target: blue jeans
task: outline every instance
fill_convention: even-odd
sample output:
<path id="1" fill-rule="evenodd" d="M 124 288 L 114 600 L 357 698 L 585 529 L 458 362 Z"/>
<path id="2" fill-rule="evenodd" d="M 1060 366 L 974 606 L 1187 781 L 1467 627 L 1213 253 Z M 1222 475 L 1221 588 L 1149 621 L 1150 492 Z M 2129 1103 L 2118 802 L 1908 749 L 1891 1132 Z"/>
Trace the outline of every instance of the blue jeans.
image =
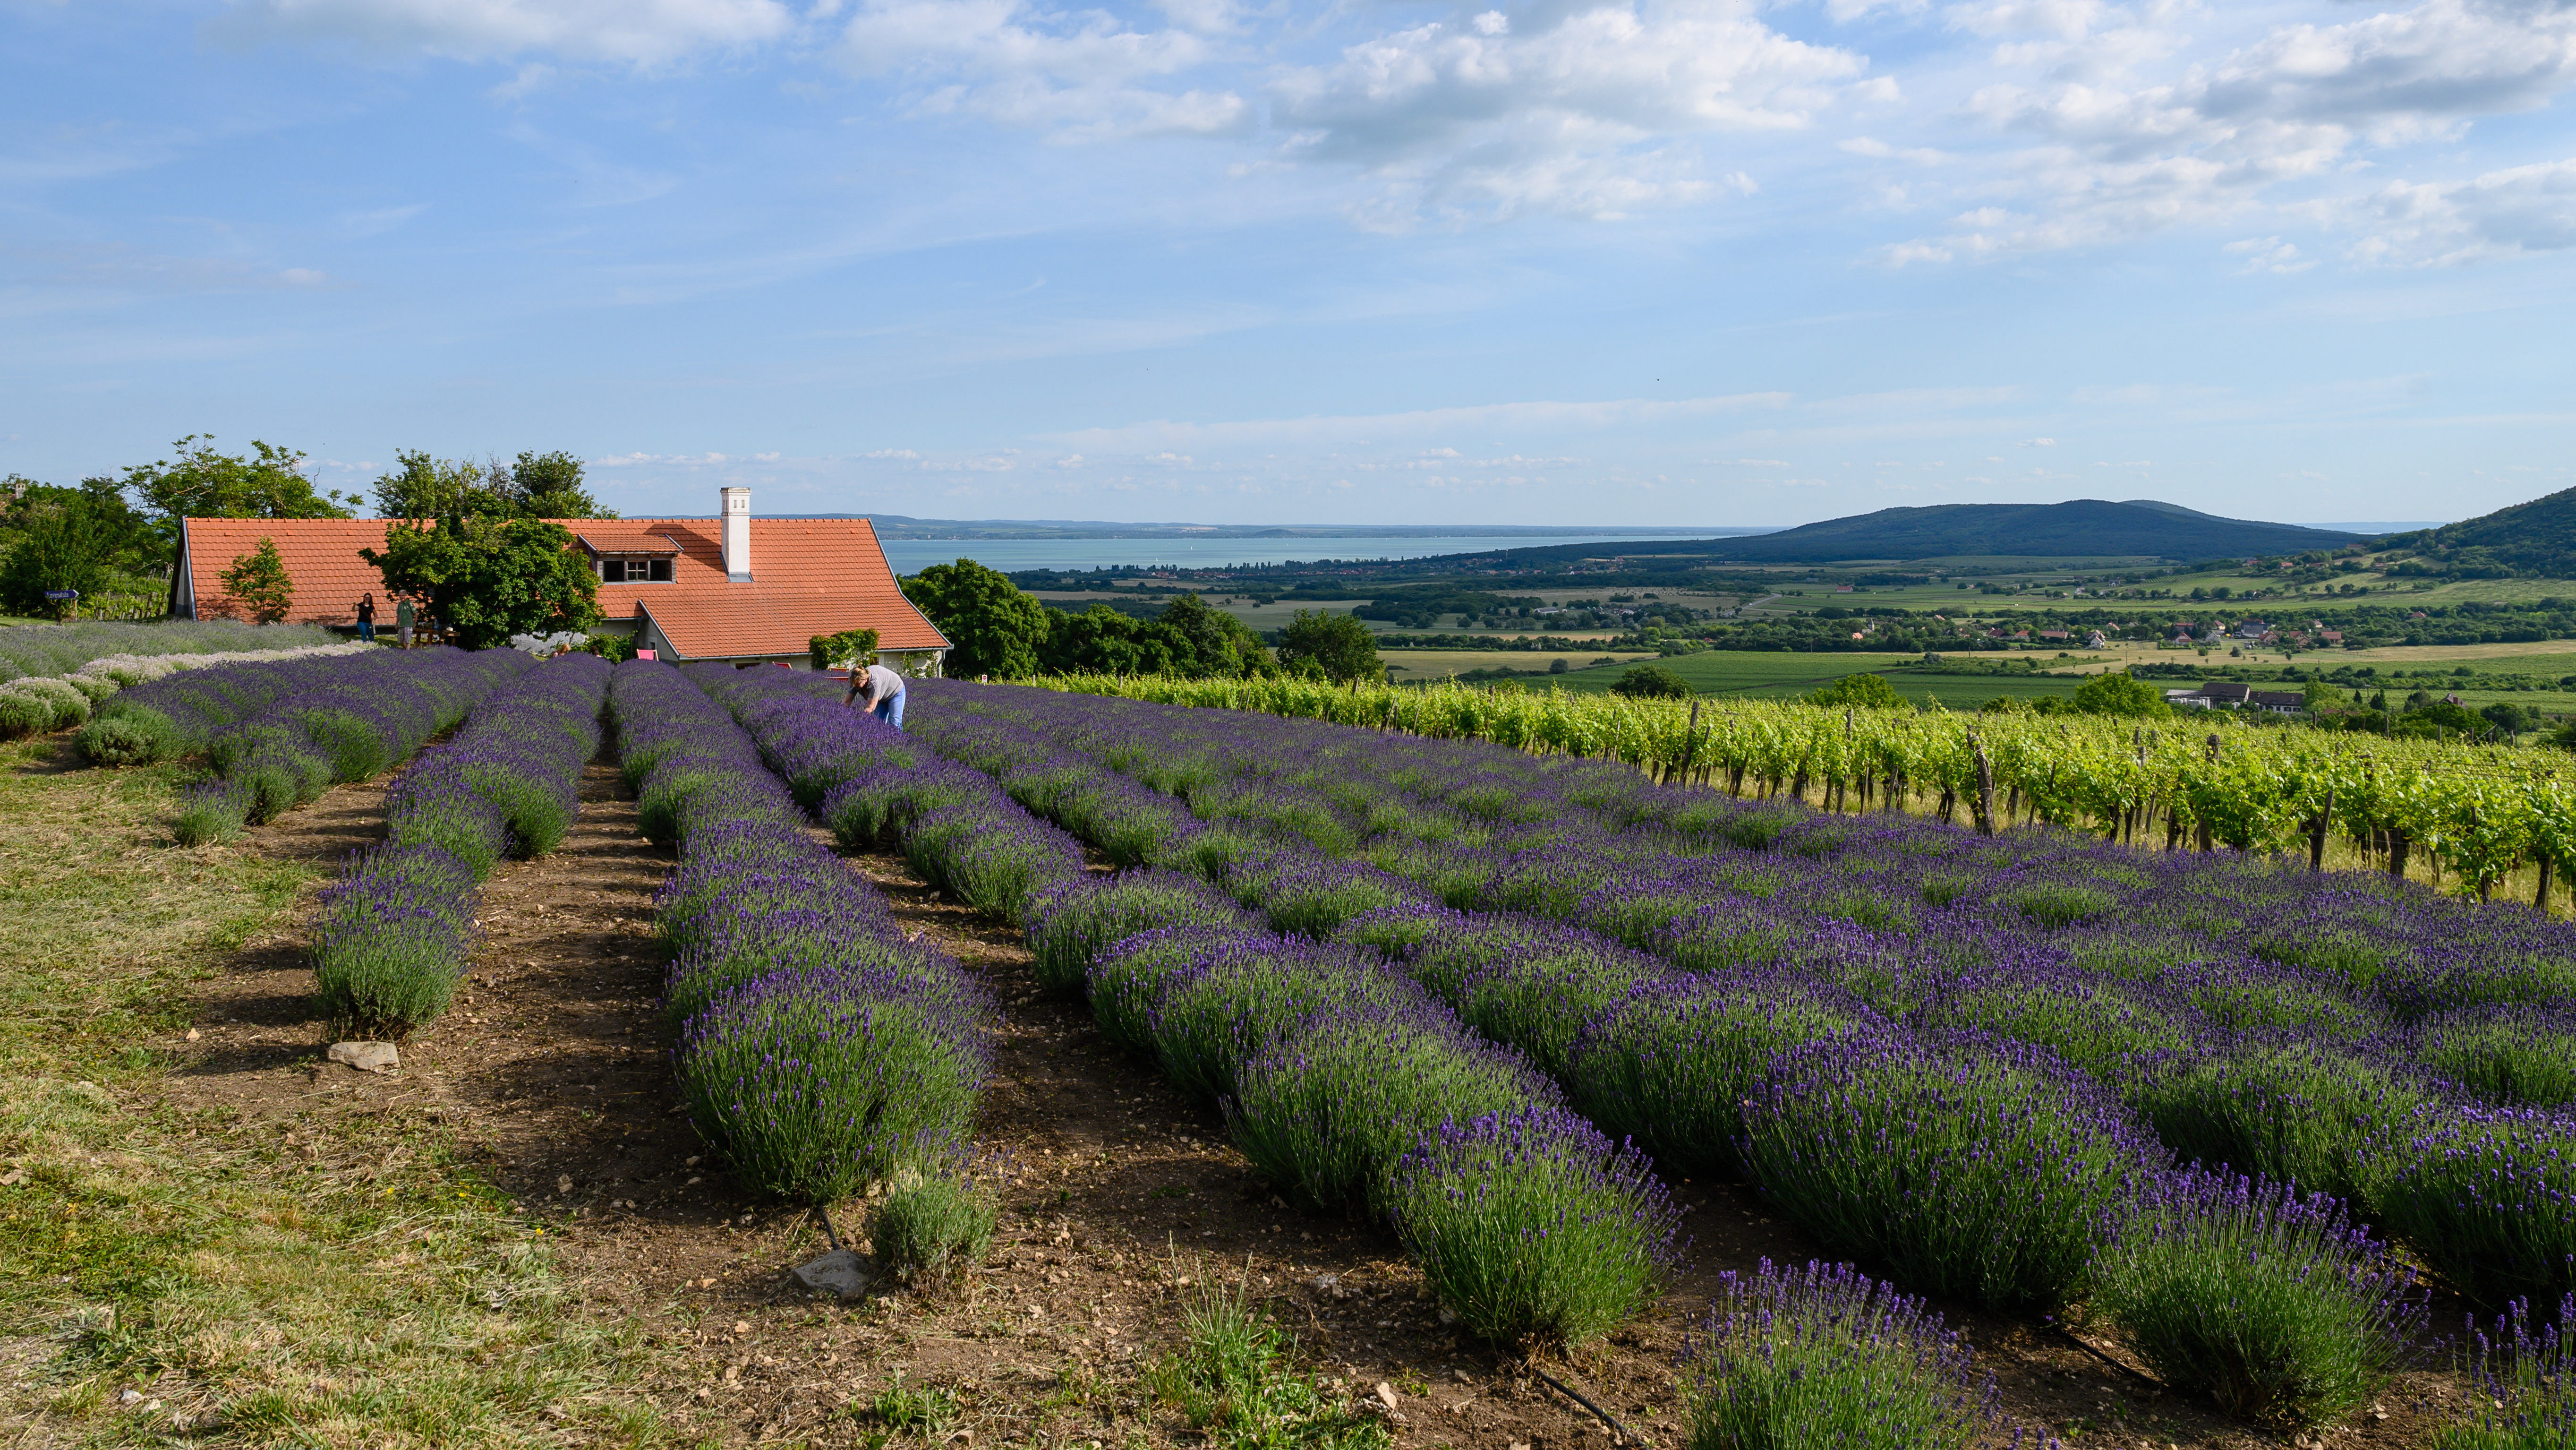
<path id="1" fill-rule="evenodd" d="M 364 642 L 373 642 L 375 635 L 375 628 L 372 620 L 360 620 L 358 624 L 358 638 Z"/>
<path id="2" fill-rule="evenodd" d="M 875 718 L 885 722 L 898 731 L 902 729 L 905 693 L 900 691 L 874 707 L 872 713 Z"/>

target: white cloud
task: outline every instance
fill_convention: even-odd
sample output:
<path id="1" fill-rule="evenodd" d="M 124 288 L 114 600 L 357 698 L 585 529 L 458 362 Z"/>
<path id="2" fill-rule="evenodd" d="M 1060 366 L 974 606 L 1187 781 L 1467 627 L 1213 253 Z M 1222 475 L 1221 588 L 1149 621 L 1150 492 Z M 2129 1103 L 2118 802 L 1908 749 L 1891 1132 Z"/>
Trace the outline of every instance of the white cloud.
<path id="1" fill-rule="evenodd" d="M 2576 248 L 2576 158 L 2491 172 L 2466 182 L 2446 184 L 2392 183 L 2365 200 L 2357 219 L 2373 233 L 2353 250 L 2359 260 L 2384 263 L 2450 264 L 2529 252 Z"/>
<path id="2" fill-rule="evenodd" d="M 1043 130 L 1064 139 L 1096 140 L 1157 134 L 1209 134 L 1240 130 L 1253 118 L 1248 104 L 1232 90 L 1193 88 L 1174 93 L 1142 84 L 1205 65 L 1218 56 L 1212 42 L 1193 28 L 1137 29 L 1102 11 L 1050 12 L 1016 0 L 870 0 L 851 17 L 843 31 L 843 56 L 862 74 L 897 76 L 918 89 L 914 108 L 922 114 L 969 114 L 1000 123 Z"/>
<path id="3" fill-rule="evenodd" d="M 1848 51 L 1796 41 L 1763 25 L 1749 0 L 1623 0 L 1576 9 L 1538 12 L 1525 23 L 1420 26 L 1348 46 L 1334 64 L 1292 69 L 1273 85 L 1274 123 L 1291 134 L 1289 156 L 1358 165 L 1383 188 L 1364 219 L 1392 228 L 1422 214 L 1505 216 L 1534 211 L 1603 218 L 1707 196 L 1699 154 L 1684 138 L 1703 134 L 1785 131 L 1803 127 L 1867 61 Z"/>
<path id="4" fill-rule="evenodd" d="M 2315 265 L 2314 260 L 2303 257 L 2295 244 L 2283 241 L 2278 235 L 2240 240 L 2227 244 L 2221 250 L 2226 254 L 2242 258 L 2242 265 L 2237 269 L 2239 275 L 2266 273 L 2286 275 L 2306 270 Z"/>
<path id="5" fill-rule="evenodd" d="M 241 0 L 206 26 L 213 38 L 239 43 L 273 39 L 337 41 L 380 52 L 422 52 L 461 60 L 486 61 L 537 53 L 641 65 L 663 64 L 700 51 L 748 46 L 779 39 L 791 32 L 796 21 L 781 0 Z"/>
<path id="6" fill-rule="evenodd" d="M 2178 14 L 2087 0 L 1981 0 L 1948 13 L 1954 26 L 2001 40 L 1995 62 L 2047 71 L 2046 85 L 2000 82 L 1975 91 L 1963 112 L 2002 134 L 2034 138 L 1986 176 L 1979 191 L 1989 204 L 1956 217 L 1948 233 L 1891 243 L 1878 253 L 1889 264 L 1971 260 L 2114 242 L 2178 226 L 2222 224 L 2270 208 L 2272 192 L 2290 182 L 2333 182 L 2374 149 L 2458 136 L 2475 117 L 2534 109 L 2576 80 L 2576 8 L 2533 0 L 2435 0 L 2338 24 L 2288 23 L 2159 84 L 2133 80 L 2130 71 L 2183 45 Z M 2397 221 L 2392 251 L 2448 255 L 2427 232 L 2453 232 L 2472 255 L 2519 248 L 2485 241 L 2475 198 L 2456 222 L 2446 219 L 2450 188 L 2432 196 L 2385 192 L 2381 209 Z M 2548 202 L 2539 202 L 2544 219 L 2495 217 L 2505 231 L 2546 237 Z M 2294 270 L 2306 262 L 2282 242 L 2258 270 Z"/>

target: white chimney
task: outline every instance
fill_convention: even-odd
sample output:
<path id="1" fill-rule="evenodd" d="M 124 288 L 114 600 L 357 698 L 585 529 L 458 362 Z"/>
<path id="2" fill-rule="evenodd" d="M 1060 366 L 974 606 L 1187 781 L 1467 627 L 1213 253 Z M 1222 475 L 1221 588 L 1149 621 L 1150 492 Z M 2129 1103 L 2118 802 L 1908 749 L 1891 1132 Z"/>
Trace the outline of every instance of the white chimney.
<path id="1" fill-rule="evenodd" d="M 742 487 L 725 487 L 720 490 L 723 558 L 729 582 L 751 582 L 750 517 L 750 489 Z"/>

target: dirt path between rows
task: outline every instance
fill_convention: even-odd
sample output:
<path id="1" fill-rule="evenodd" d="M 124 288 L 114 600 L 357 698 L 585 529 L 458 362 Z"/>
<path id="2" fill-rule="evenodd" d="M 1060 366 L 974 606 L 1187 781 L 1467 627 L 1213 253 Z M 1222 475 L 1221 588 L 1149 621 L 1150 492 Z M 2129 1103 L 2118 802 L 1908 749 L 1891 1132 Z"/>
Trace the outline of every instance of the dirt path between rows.
<path id="1" fill-rule="evenodd" d="M 1376 1226 L 1303 1218 L 1282 1207 L 1227 1145 L 1219 1118 L 1180 1099 L 1153 1068 L 1110 1050 L 1083 1009 L 1038 1000 L 1018 936 L 941 899 L 894 856 L 854 856 L 906 929 L 929 934 L 988 983 L 1003 1006 L 978 1137 L 1011 1171 L 993 1261 L 960 1287 L 843 1302 L 796 1288 L 787 1271 L 829 1247 L 810 1216 L 745 1198 L 715 1170 L 674 1106 L 658 1003 L 662 965 L 650 933 L 651 896 L 672 859 L 643 840 L 613 766 L 595 762 L 583 775 L 581 817 L 553 856 L 499 867 L 485 886 L 481 942 L 454 1011 L 404 1047 L 400 1071 L 375 1077 L 323 1062 L 302 935 L 311 912 L 237 953 L 205 990 L 168 1091 L 180 1104 L 305 1125 L 356 1114 L 421 1113 L 526 1214 L 544 1218 L 577 1294 L 650 1333 L 656 1349 L 643 1393 L 676 1423 L 726 1444 L 864 1445 L 881 1432 L 864 1409 L 899 1371 L 908 1386 L 952 1389 L 968 1444 L 1061 1445 L 1195 1440 L 1149 1406 L 1137 1371 L 1171 1336 L 1183 1279 L 1244 1278 L 1295 1333 L 1305 1362 L 1364 1396 L 1384 1381 L 1397 1398 L 1391 1428 L 1407 1447 L 1609 1445 L 1600 1423 L 1525 1370 L 1447 1330 L 1395 1243 Z M 1692 1263 L 1659 1310 L 1551 1371 L 1657 1444 L 1677 1443 L 1676 1353 L 1723 1271 L 1809 1255 L 1748 1188 L 1683 1185 Z M 2023 1324 L 1953 1315 L 1968 1329 L 2015 1419 L 2123 1447 L 2278 1445 Z M 246 840 L 243 848 L 326 863 L 382 835 L 382 786 L 349 786 Z M 2386 1450 L 2421 1441 L 2428 1428 L 2392 1386 L 2387 1419 L 2333 1434 L 2332 1444 Z M 854 1238 L 864 1215 L 849 1205 L 837 1215 Z"/>

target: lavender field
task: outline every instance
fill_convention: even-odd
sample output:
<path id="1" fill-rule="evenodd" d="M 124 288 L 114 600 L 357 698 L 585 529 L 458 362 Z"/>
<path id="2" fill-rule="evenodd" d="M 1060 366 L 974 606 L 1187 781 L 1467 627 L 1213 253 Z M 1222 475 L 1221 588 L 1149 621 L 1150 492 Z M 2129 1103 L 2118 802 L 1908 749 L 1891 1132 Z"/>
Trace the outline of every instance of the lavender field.
<path id="1" fill-rule="evenodd" d="M 2474 1316 L 2495 1392 L 2446 1444 L 2560 1445 L 2576 1420 L 2553 1324 L 2576 1306 L 2576 928 L 2520 907 L 2447 899 L 2380 874 L 2314 873 L 2298 858 L 2135 851 L 2047 827 L 1984 835 L 1903 815 L 1824 815 L 1651 780 L 1622 765 L 1248 714 L 939 681 L 917 681 L 909 736 L 840 707 L 828 683 L 769 671 L 688 670 L 748 732 L 727 773 L 767 763 L 750 817 L 803 809 L 853 847 L 894 840 L 929 881 L 1026 931 L 1042 985 L 1087 999 L 1104 1032 L 1225 1113 L 1237 1147 L 1292 1202 L 1383 1221 L 1469 1333 L 1523 1349 L 1590 1341 L 1652 1302 L 1687 1249 L 1667 1178 L 1746 1180 L 1846 1270 L 1767 1271 L 1713 1311 L 1699 1365 L 1698 1420 L 1713 1444 L 1792 1443 L 1904 1407 L 1894 1444 L 1971 1444 L 2003 1430 L 1934 1303 L 2096 1326 L 2168 1385 L 2274 1427 L 2321 1427 L 2356 1413 L 2398 1368 L 2473 1354 L 2457 1326 Z M 977 1009 L 934 966 L 869 967 L 877 986 L 835 1000 L 914 1001 L 914 1035 L 950 1036 Z M 849 961 L 865 927 L 735 910 L 756 960 Z M 778 981 L 750 979 L 684 1040 L 764 1012 Z M 709 951 L 693 946 L 673 995 L 702 1001 Z M 737 1162 L 777 1152 L 744 1127 Z M 760 969 L 726 947 L 721 979 Z M 917 1131 L 945 1152 L 956 1118 Z"/>

